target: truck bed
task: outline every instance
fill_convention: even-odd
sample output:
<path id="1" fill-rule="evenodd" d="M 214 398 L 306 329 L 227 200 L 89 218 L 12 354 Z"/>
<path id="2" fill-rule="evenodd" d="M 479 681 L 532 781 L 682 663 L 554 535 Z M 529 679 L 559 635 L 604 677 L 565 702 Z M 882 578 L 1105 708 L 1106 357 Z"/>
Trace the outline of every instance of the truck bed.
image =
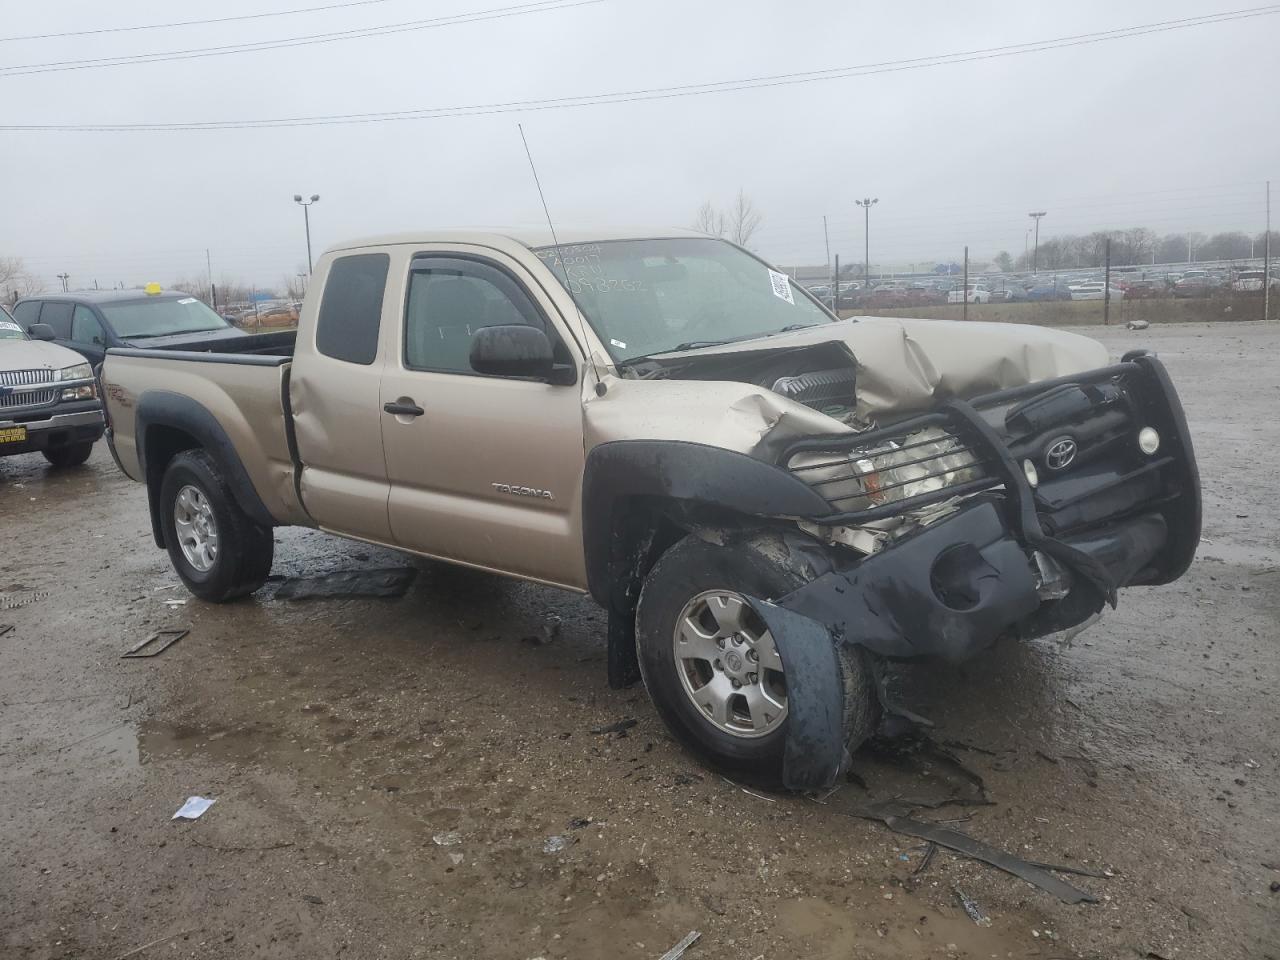
<path id="1" fill-rule="evenodd" d="M 233 450 L 267 511 L 279 523 L 307 523 L 296 493 L 288 405 L 288 386 L 295 333 L 289 332 L 218 341 L 219 352 L 192 349 L 190 342 L 177 350 L 158 348 L 113 348 L 107 352 L 101 376 L 111 444 L 123 472 L 135 480 L 146 481 L 148 444 L 181 443 L 170 428 L 150 432 L 149 423 L 163 415 L 172 422 L 175 410 L 191 422 L 191 430 L 211 430 Z M 208 439 L 201 436 L 202 446 L 208 446 Z"/>

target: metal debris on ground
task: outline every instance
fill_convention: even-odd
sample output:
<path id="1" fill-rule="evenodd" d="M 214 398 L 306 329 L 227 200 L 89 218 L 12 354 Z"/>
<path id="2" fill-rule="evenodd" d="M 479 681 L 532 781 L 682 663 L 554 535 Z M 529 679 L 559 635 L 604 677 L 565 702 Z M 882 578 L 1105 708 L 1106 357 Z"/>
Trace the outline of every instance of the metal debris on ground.
<path id="1" fill-rule="evenodd" d="M 544 853 L 551 854 L 560 852 L 576 841 L 572 838 L 564 835 L 555 835 L 547 838 L 543 846 Z"/>
<path id="2" fill-rule="evenodd" d="M 190 796 L 182 806 L 172 815 L 171 819 L 180 819 L 195 820 L 202 816 L 214 803 L 215 799 L 196 796 Z"/>
<path id="3" fill-rule="evenodd" d="M 1078 889 L 1048 871 L 1061 869 L 1056 866 L 1029 862 L 955 830 L 899 814 L 902 804 L 886 803 L 863 808 L 849 815 L 880 821 L 896 832 L 930 841 L 948 849 L 981 861 L 1016 876 L 1070 904 L 1098 902 L 1093 895 Z M 1079 872 L 1078 868 L 1061 868 L 1062 872 Z"/>
<path id="4" fill-rule="evenodd" d="M 323 905 L 324 903 L 323 899 L 318 896 L 307 894 L 309 895 L 302 895 L 301 899 L 306 902 L 318 905 Z"/>
<path id="5" fill-rule="evenodd" d="M 913 870 L 913 876 L 923 873 L 930 865 L 937 852 L 938 847 L 936 843 L 930 841 L 923 857 Z"/>
<path id="6" fill-rule="evenodd" d="M 991 926 L 991 920 L 976 902 L 967 896 L 959 888 L 954 888 L 953 891 L 957 901 L 966 914 L 977 926 Z"/>
<path id="7" fill-rule="evenodd" d="M 571 819 L 568 823 L 568 829 L 582 829 L 590 826 L 593 822 L 593 818 L 589 817 L 583 818 L 580 817 Z"/>
<path id="8" fill-rule="evenodd" d="M 638 720 L 631 718 L 626 718 L 613 723 L 591 729 L 590 732 L 597 735 L 614 734 L 621 736 L 625 736 L 627 730 L 637 725 Z"/>
<path id="9" fill-rule="evenodd" d="M 415 567 L 341 571 L 310 578 L 294 578 L 286 580 L 275 592 L 275 599 L 299 600 L 325 598 L 329 599 L 367 597 L 394 598 L 403 596 L 418 573 Z"/>
<path id="10" fill-rule="evenodd" d="M 463 837 L 460 831 L 454 831 L 444 832 L 435 834 L 432 839 L 435 844 L 441 846 L 450 846 L 459 844 L 463 842 Z"/>
<path id="11" fill-rule="evenodd" d="M 684 956 L 685 952 L 701 938 L 701 933 L 695 930 L 688 933 L 685 937 L 669 950 L 661 956 L 660 960 L 679 960 Z"/>
<path id="12" fill-rule="evenodd" d="M 0 624 L 0 637 L 4 636 L 15 629 L 14 625 L 10 624 Z"/>
<path id="13" fill-rule="evenodd" d="M 121 658 L 147 658 L 157 656 L 189 633 L 189 628 L 185 629 L 160 630 L 128 649 L 125 653 L 121 654 Z"/>
<path id="14" fill-rule="evenodd" d="M 1150 325 L 1149 321 L 1142 319 L 1131 319 L 1126 324 L 1127 329 L 1132 330 L 1143 330 L 1148 329 Z"/>
<path id="15" fill-rule="evenodd" d="M 162 603 L 167 607 L 171 609 L 186 605 L 188 599 L 182 598 L 163 599 Z"/>

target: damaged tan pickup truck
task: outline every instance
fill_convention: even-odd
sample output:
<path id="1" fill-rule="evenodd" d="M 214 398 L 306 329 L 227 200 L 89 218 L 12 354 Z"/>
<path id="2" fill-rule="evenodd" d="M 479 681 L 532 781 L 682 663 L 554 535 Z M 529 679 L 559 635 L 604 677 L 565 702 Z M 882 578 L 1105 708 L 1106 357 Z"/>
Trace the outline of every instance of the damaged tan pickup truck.
<path id="1" fill-rule="evenodd" d="M 641 679 L 673 734 L 701 756 L 744 775 L 810 789 L 833 783 L 851 752 L 894 707 L 884 689 L 882 664 L 900 658 L 966 659 L 1001 638 L 1032 638 L 1083 623 L 1127 586 L 1169 583 L 1187 571 L 1200 536 L 1200 489 L 1194 455 L 1180 403 L 1160 361 L 1140 350 L 1113 364 L 1100 344 L 1075 334 L 1024 326 L 918 320 L 841 319 L 748 251 L 698 234 L 604 232 L 567 235 L 423 233 L 358 241 L 327 252 L 319 263 L 295 334 L 210 343 L 210 352 L 113 348 L 102 371 L 112 448 L 124 472 L 147 485 L 155 540 L 193 594 L 218 603 L 256 591 L 270 572 L 274 526 L 299 525 L 590 594 L 609 611 L 609 680 L 619 686 Z"/>

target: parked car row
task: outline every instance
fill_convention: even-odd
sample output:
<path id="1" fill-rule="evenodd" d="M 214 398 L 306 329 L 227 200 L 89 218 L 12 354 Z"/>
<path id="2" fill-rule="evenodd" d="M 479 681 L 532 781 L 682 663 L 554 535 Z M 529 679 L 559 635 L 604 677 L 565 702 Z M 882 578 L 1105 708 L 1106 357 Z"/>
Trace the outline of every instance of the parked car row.
<path id="1" fill-rule="evenodd" d="M 1098 270 L 1046 275 L 991 275 L 969 278 L 968 283 L 957 277 L 873 280 L 864 287 L 858 282 L 840 282 L 839 287 L 839 307 L 847 308 L 893 309 L 936 304 L 1034 302 L 1065 300 L 1102 300 L 1106 295 L 1107 277 Z M 1225 269 L 1190 269 L 1183 272 L 1162 272 L 1157 276 L 1146 276 L 1138 270 L 1127 270 L 1110 276 L 1110 300 L 1161 298 L 1165 297 L 1200 298 L 1230 293 L 1261 292 L 1264 283 L 1262 270 L 1230 270 Z M 833 301 L 831 284 L 820 284 L 808 289 L 829 304 Z M 1280 292 L 1280 273 L 1273 271 L 1269 280 L 1271 291 Z"/>

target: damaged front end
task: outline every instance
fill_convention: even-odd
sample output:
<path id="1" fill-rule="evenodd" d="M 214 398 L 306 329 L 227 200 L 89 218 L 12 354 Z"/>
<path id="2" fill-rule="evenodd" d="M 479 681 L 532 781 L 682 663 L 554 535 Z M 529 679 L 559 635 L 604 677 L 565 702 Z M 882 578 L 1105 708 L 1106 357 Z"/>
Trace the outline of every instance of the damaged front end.
<path id="1" fill-rule="evenodd" d="M 845 760 L 839 682 L 833 681 L 831 654 L 837 644 L 856 644 L 888 660 L 932 656 L 955 662 L 971 657 L 1003 636 L 1034 638 L 1077 626 L 1117 599 L 1117 591 L 1126 586 L 1167 583 L 1181 576 L 1191 564 L 1200 535 L 1199 479 L 1186 421 L 1165 369 L 1154 356 L 1135 352 L 1113 366 L 942 404 L 932 411 L 880 429 L 792 439 L 779 451 L 776 462 L 822 495 L 832 512 L 800 522 L 804 531 L 831 545 L 832 568 L 784 597 L 750 600 L 771 631 L 785 665 L 791 706 L 783 781 L 794 789 L 819 789 L 834 783 Z"/>

